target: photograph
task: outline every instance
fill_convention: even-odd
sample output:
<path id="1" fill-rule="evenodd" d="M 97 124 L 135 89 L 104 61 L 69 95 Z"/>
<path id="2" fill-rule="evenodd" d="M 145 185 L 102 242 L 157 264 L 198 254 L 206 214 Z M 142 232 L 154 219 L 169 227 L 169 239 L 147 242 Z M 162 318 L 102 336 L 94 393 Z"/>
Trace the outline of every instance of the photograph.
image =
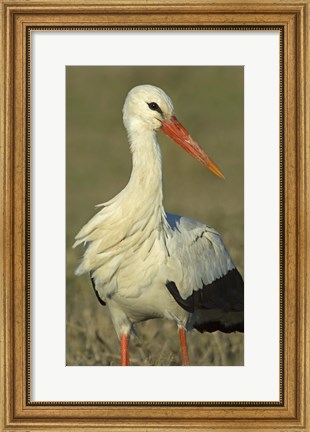
<path id="1" fill-rule="evenodd" d="M 244 366 L 244 74 L 243 66 L 66 66 L 66 366 Z"/>

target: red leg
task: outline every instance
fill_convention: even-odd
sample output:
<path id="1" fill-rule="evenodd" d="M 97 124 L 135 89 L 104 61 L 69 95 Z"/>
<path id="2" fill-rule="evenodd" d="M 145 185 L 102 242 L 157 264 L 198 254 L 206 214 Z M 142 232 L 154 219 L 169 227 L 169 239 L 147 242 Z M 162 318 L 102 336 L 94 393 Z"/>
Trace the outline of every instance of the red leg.
<path id="1" fill-rule="evenodd" d="M 128 342 L 128 335 L 125 334 L 121 334 L 120 338 L 120 342 L 121 360 L 121 366 L 129 366 L 129 361 Z"/>
<path id="2" fill-rule="evenodd" d="M 189 361 L 187 348 L 186 339 L 186 333 L 184 328 L 183 327 L 179 327 L 180 344 L 181 348 L 181 353 L 182 365 L 185 366 L 189 366 Z"/>

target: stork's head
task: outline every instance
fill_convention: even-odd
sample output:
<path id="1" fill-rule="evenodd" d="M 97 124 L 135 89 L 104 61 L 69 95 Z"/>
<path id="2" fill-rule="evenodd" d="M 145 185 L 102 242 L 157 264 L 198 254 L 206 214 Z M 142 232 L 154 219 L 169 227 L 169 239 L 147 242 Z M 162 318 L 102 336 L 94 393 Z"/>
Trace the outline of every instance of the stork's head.
<path id="1" fill-rule="evenodd" d="M 162 120 L 169 120 L 173 114 L 174 110 L 171 99 L 166 95 L 164 91 L 157 87 L 150 85 L 142 85 L 135 87 L 128 93 L 123 109 L 123 118 L 125 127 L 129 129 L 132 123 L 140 123 L 140 127 L 155 130 L 159 129 L 162 125 Z"/>
<path id="2" fill-rule="evenodd" d="M 220 178 L 225 178 L 220 170 L 216 165 L 205 153 L 191 137 L 188 132 L 184 127 L 177 119 L 174 114 L 174 108 L 171 100 L 162 89 L 151 85 L 141 85 L 131 89 L 126 98 L 123 109 L 123 117 L 124 125 L 129 132 L 133 128 L 137 128 L 142 131 L 154 131 L 161 130 L 204 166 Z"/>

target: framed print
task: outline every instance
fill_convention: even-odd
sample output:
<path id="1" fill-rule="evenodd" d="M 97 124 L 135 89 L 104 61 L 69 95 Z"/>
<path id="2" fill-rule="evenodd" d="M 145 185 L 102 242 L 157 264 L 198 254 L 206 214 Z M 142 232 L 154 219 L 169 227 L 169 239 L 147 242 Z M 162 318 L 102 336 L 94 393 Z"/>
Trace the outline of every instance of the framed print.
<path id="1" fill-rule="evenodd" d="M 307 268 L 309 152 L 308 26 L 309 2 L 195 2 L 69 2 L 62 6 L 58 1 L 2 2 L 3 33 L 2 126 L 1 168 L 3 289 L 1 296 L 1 390 L 2 430 L 205 430 L 309 430 L 309 343 L 308 277 Z"/>

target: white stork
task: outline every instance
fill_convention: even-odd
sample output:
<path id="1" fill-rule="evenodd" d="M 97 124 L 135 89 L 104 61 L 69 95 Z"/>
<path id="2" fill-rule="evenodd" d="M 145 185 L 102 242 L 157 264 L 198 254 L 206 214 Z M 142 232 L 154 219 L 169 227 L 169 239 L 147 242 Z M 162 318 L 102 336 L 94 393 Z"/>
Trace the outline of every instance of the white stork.
<path id="1" fill-rule="evenodd" d="M 179 330 L 182 364 L 189 365 L 185 331 L 193 329 L 210 332 L 218 330 L 224 332 L 243 331 L 243 281 L 226 249 L 219 233 L 205 224 L 165 212 L 163 205 L 161 151 L 157 139 L 157 131 L 161 130 L 203 165 L 220 178 L 224 178 L 223 174 L 192 138 L 175 117 L 171 99 L 160 88 L 149 85 L 141 85 L 134 88 L 128 93 L 123 109 L 123 120 L 128 136 L 132 158 L 132 173 L 127 186 L 110 201 L 99 205 L 101 209 L 77 234 L 74 247 L 84 242 L 85 252 L 76 274 L 89 273 L 97 297 L 101 304 L 108 306 L 116 332 L 120 340 L 121 366 L 129 365 L 128 342 L 130 334 L 136 323 L 155 318 L 165 318 L 175 322 Z"/>

